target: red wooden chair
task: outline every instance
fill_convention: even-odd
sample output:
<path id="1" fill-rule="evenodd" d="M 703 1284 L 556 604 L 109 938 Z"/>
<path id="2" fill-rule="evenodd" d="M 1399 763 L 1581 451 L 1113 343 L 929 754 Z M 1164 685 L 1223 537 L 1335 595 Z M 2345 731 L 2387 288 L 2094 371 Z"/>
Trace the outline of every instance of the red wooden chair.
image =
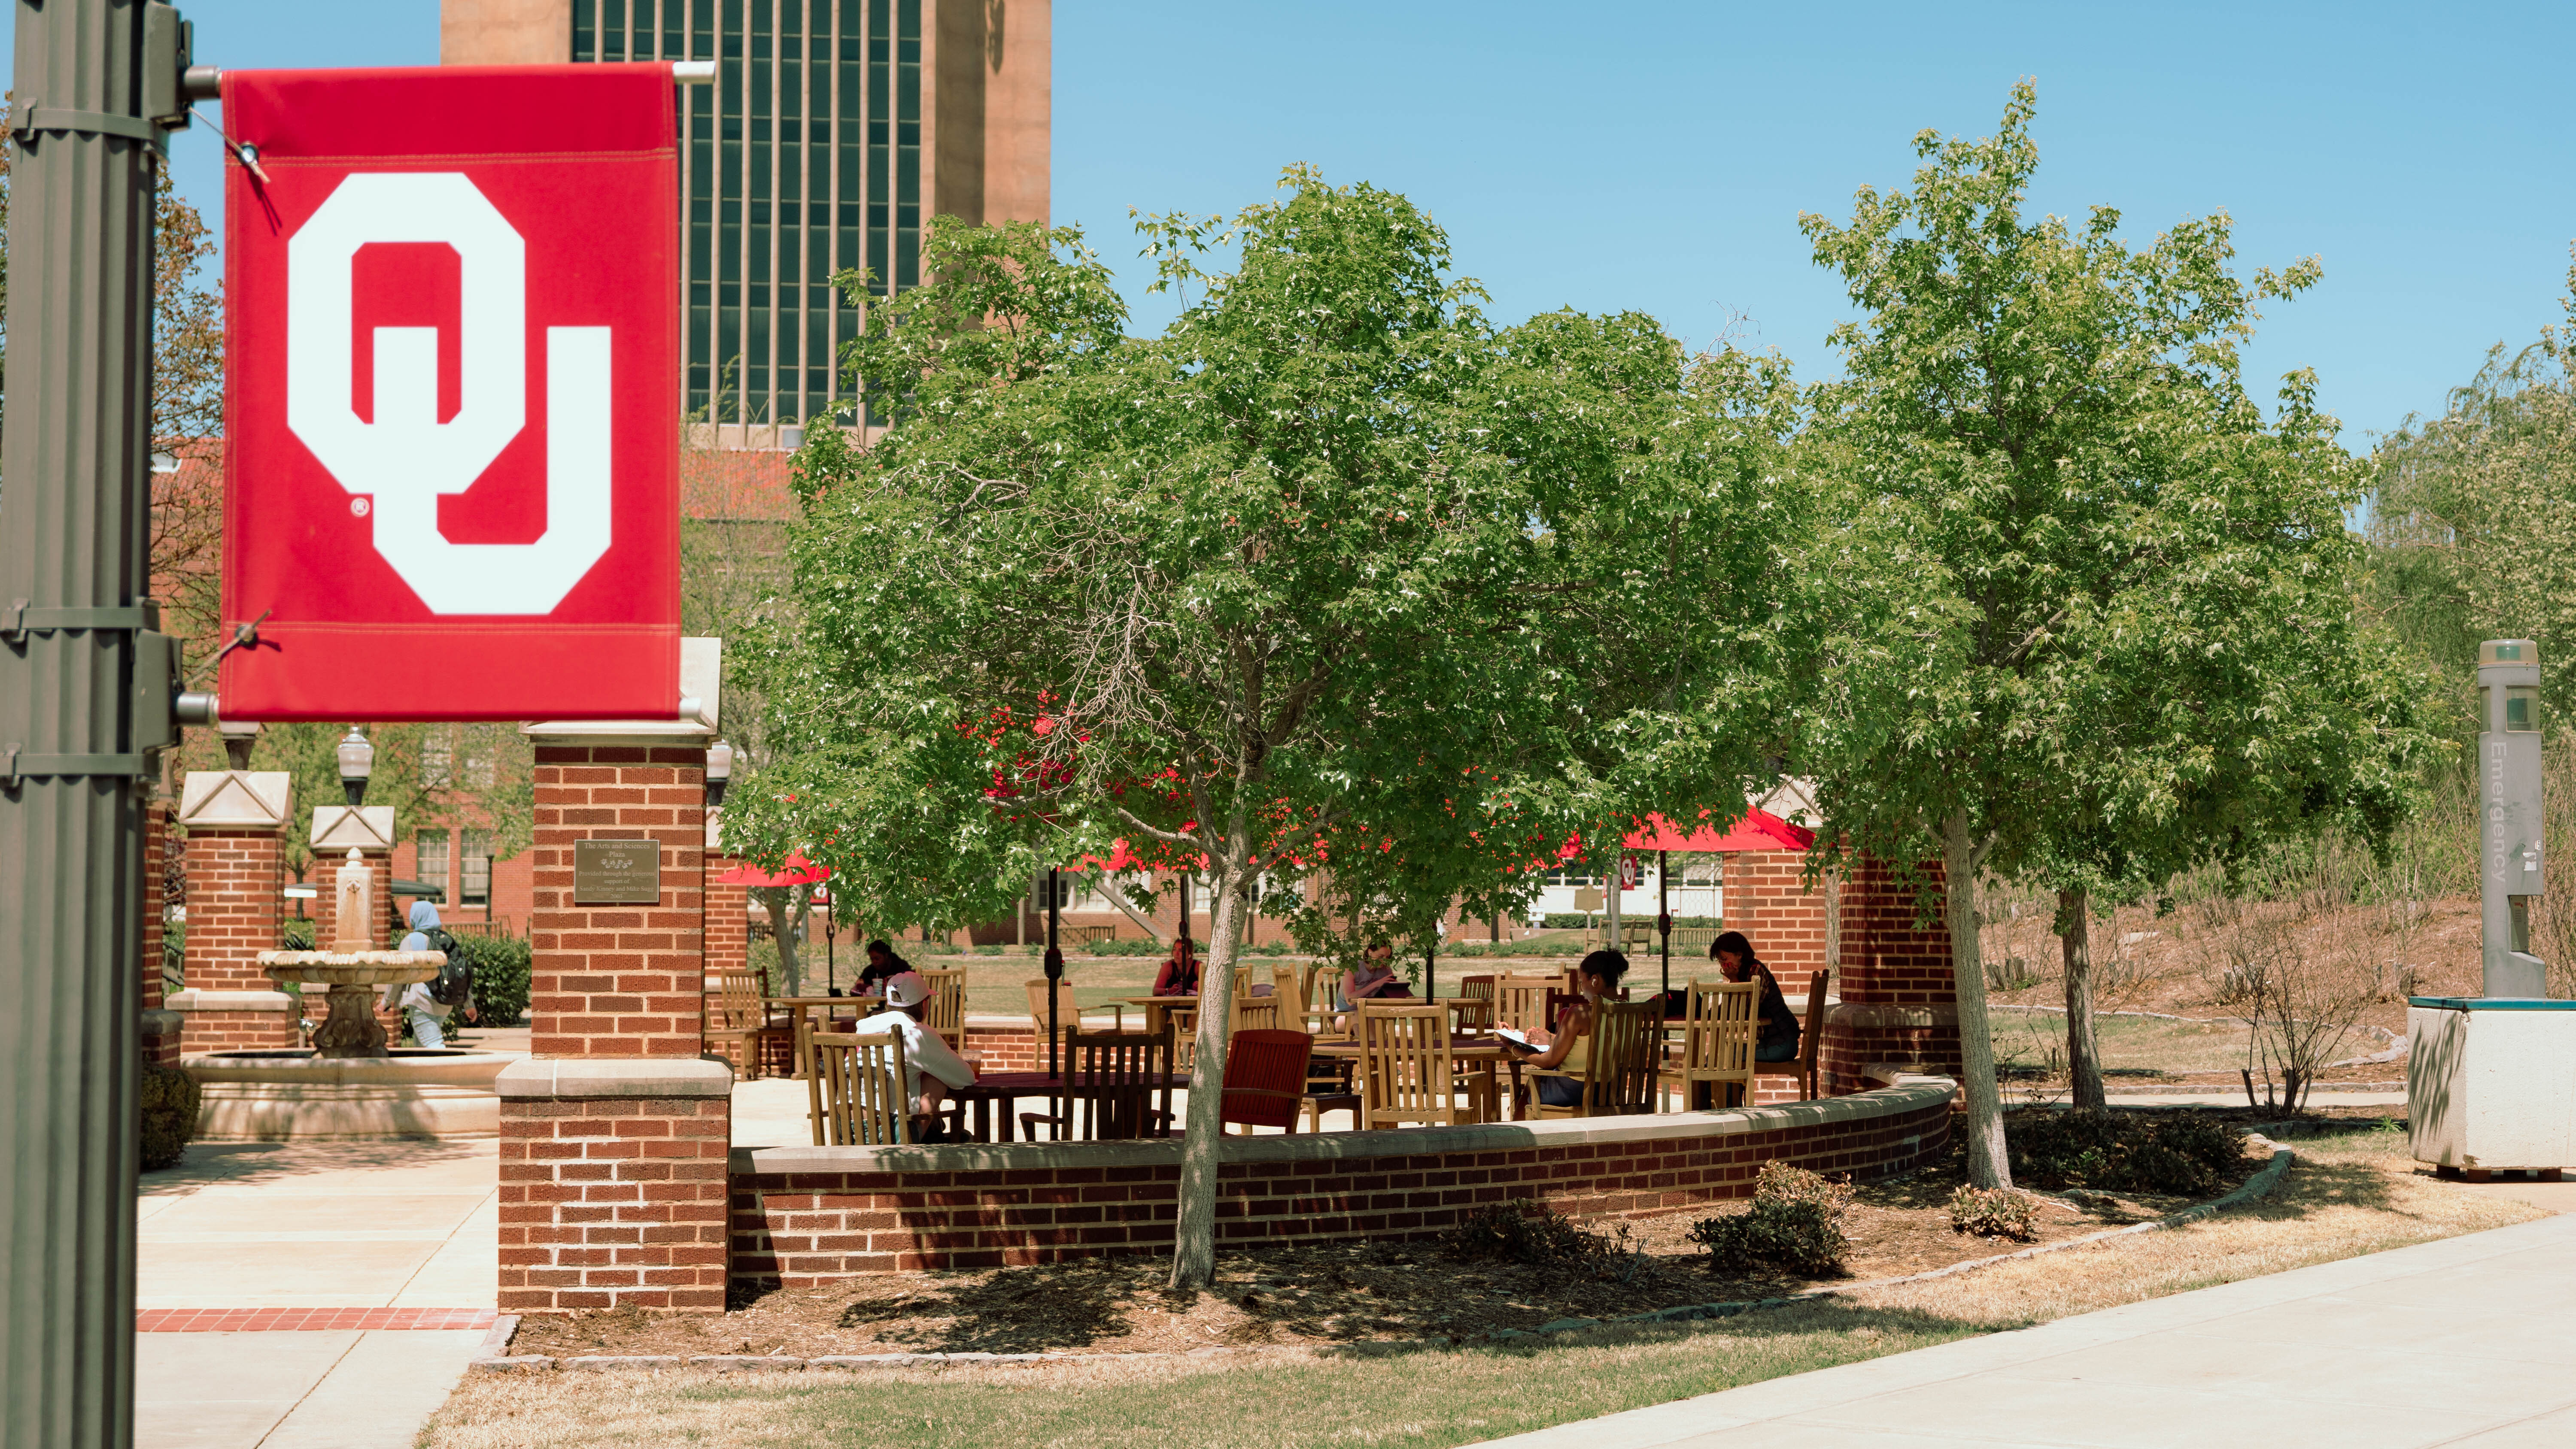
<path id="1" fill-rule="evenodd" d="M 1293 1133 L 1306 1096 L 1308 1067 L 1312 1038 L 1305 1031 L 1246 1028 L 1233 1033 L 1228 1042 L 1223 1082 L 1220 1130 L 1230 1125 L 1278 1127 Z"/>

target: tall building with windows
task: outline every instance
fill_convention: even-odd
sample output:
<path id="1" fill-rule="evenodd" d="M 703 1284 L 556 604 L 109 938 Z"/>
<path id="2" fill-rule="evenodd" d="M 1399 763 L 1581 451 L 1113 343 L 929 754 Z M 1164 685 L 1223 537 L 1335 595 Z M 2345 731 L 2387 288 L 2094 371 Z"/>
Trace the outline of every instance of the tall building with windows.
<path id="1" fill-rule="evenodd" d="M 1051 0 L 442 0 L 441 59 L 448 65 L 684 60 L 717 62 L 716 82 L 681 88 L 679 114 L 684 233 L 682 406 L 704 446 L 776 448 L 782 425 L 857 417 L 835 359 L 861 314 L 831 278 L 865 268 L 878 298 L 918 285 L 922 229 L 935 214 L 977 223 L 1048 219 Z"/>

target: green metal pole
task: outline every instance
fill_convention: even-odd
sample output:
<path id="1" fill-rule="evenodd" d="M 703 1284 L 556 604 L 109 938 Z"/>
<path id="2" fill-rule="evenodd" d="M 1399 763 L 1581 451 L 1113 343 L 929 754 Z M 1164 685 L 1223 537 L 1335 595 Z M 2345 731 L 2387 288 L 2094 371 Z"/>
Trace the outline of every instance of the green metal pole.
<path id="1" fill-rule="evenodd" d="M 0 901 L 0 1158 L 8 1179 L 0 1272 L 0 1443 L 88 1448 L 132 1443 L 142 788 L 169 727 L 169 662 L 146 599 L 154 200 L 162 127 L 149 118 L 185 114 L 179 88 L 186 41 L 175 10 L 134 0 L 16 0 L 6 329 L 11 351 L 0 431 Z"/>

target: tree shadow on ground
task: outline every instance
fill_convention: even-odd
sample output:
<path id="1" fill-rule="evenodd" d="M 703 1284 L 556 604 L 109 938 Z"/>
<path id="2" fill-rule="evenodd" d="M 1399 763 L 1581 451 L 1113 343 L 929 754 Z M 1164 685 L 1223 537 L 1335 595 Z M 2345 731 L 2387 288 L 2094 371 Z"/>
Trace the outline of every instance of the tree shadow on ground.
<path id="1" fill-rule="evenodd" d="M 193 1142 L 177 1164 L 141 1173 L 137 1184 L 144 1195 L 189 1190 L 210 1185 L 257 1185 L 315 1173 L 408 1168 L 480 1157 L 498 1160 L 495 1140 L 397 1139 L 376 1141 L 331 1142 Z"/>

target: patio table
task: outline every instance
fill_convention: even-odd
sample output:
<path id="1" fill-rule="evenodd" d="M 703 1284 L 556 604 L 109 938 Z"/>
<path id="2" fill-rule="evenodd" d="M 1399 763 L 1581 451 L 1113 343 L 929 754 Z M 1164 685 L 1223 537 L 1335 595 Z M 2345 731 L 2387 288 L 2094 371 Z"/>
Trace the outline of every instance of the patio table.
<path id="1" fill-rule="evenodd" d="M 832 1030 L 832 1012 L 843 1007 L 852 1008 L 853 1018 L 863 1018 L 882 1007 L 882 996 L 825 995 L 763 996 L 765 1008 L 785 1008 L 788 1014 L 790 1032 L 794 1030 L 796 1022 L 808 1016 L 815 1007 L 824 1008 L 824 1016 L 817 1026 L 821 1030 Z M 794 1076 L 801 1079 L 807 1074 L 807 1066 L 800 1048 L 794 1066 Z"/>
<path id="2" fill-rule="evenodd" d="M 1062 1089 L 1062 1075 L 1033 1070 L 1029 1071 L 982 1073 L 968 1086 L 951 1090 L 949 1098 L 972 1110 L 972 1129 L 975 1141 L 994 1142 L 992 1115 L 994 1103 L 1002 1104 L 1000 1141 L 1013 1141 L 1018 1125 L 1017 1101 L 1025 1097 L 1051 1097 Z M 1170 1073 L 1165 1075 L 1161 1088 L 1166 1092 L 1188 1086 L 1188 1074 Z"/>

